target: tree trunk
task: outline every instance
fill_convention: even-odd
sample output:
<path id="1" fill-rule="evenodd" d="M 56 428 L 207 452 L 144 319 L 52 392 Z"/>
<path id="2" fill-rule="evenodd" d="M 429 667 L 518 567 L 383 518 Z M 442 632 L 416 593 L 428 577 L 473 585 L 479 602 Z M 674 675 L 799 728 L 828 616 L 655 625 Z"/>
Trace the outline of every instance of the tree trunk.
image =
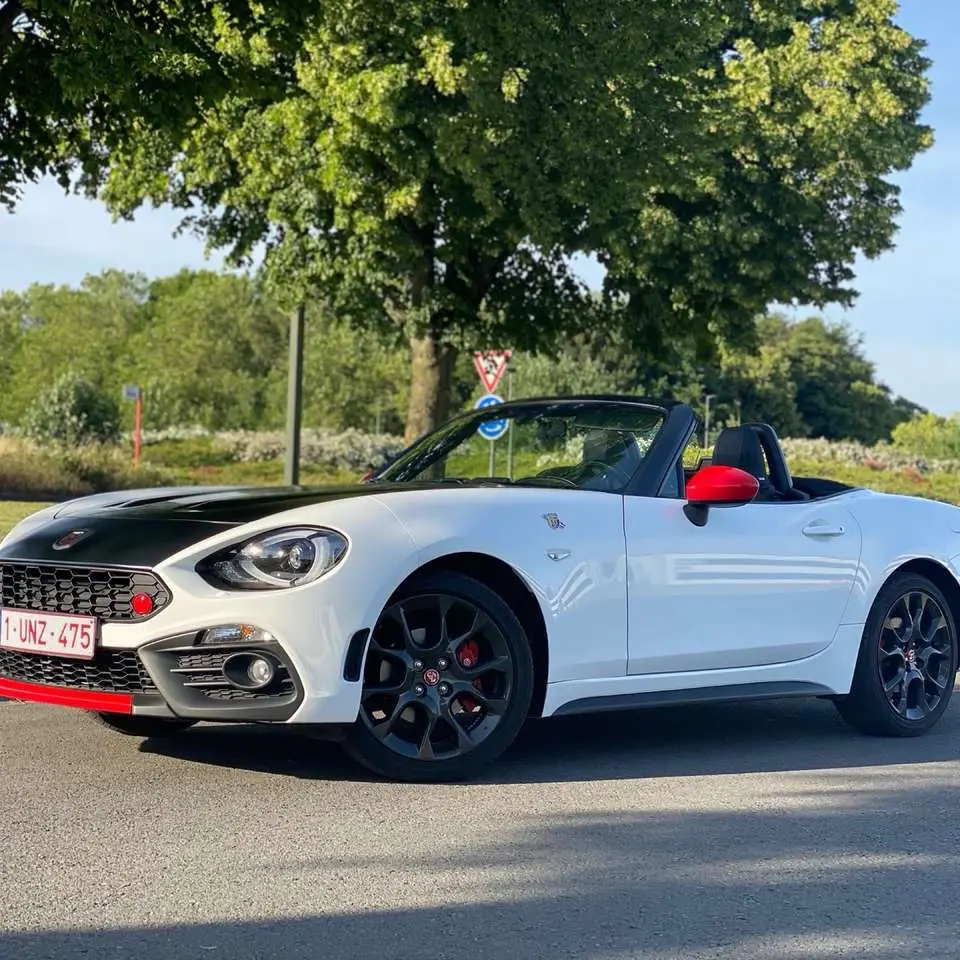
<path id="1" fill-rule="evenodd" d="M 431 332 L 411 337 L 411 387 L 404 440 L 408 444 L 424 433 L 433 430 L 449 417 L 453 370 L 456 354 L 453 346 L 439 342 Z"/>

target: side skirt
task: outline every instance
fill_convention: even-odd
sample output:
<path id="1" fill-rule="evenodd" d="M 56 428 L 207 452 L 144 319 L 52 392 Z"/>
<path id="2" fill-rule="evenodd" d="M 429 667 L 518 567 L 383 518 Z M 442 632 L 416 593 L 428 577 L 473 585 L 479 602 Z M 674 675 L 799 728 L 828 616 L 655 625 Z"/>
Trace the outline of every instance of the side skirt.
<path id="1" fill-rule="evenodd" d="M 819 684 L 800 681 L 772 681 L 764 682 L 706 687 L 680 690 L 671 690 L 589 697 L 566 702 L 553 712 L 553 716 L 701 703 L 773 699 L 800 697 L 816 697 L 833 696 L 835 692 Z"/>

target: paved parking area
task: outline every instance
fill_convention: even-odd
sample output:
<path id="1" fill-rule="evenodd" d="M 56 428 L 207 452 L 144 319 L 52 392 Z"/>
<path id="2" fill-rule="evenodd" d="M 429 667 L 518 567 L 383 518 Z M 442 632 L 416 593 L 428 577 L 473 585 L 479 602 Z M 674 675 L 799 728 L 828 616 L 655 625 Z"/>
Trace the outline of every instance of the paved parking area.
<path id="1" fill-rule="evenodd" d="M 847 729 L 825 701 L 795 701 L 652 711 L 540 722 L 481 782 L 429 787 L 374 782 L 331 747 L 265 728 L 199 727 L 176 739 L 144 742 L 114 734 L 80 713 L 33 705 L 0 703 L 0 958 L 7 960 L 254 958 L 478 958 L 725 958 L 957 958 L 960 947 L 960 700 L 933 734 L 910 742 L 866 739 Z"/>

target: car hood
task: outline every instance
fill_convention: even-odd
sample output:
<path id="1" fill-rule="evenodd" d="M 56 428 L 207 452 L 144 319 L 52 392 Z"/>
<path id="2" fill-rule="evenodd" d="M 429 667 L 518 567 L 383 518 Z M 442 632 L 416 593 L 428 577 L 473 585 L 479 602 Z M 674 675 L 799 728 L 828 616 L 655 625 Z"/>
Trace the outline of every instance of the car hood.
<path id="1" fill-rule="evenodd" d="M 19 560 L 50 563 L 112 565 L 149 567 L 176 553 L 229 528 L 250 523 L 275 514 L 330 501 L 415 490 L 436 489 L 444 484 L 428 483 L 411 484 L 361 484 L 315 487 L 266 487 L 170 488 L 111 493 L 78 499 L 50 509 L 16 527 L 0 545 L 0 560 Z M 61 537 L 82 531 L 70 546 L 59 549 L 54 546 Z"/>

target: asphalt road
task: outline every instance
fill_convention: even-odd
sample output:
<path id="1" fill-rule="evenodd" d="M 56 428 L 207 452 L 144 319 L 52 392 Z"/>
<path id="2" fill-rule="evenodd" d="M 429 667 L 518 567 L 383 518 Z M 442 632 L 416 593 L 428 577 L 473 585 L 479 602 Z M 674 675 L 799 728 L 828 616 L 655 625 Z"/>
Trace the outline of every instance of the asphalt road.
<path id="1" fill-rule="evenodd" d="M 826 702 L 786 702 L 667 710 L 540 722 L 482 781 L 467 785 L 428 787 L 376 782 L 342 758 L 336 748 L 267 729 L 197 728 L 174 740 L 142 742 L 112 733 L 77 712 L 24 704 L 0 703 L 0 956 L 5 960 L 111 960 L 401 958 L 505 958 L 644 958 L 864 958 L 890 960 L 960 957 L 960 699 L 933 733 L 914 741 L 866 739 L 845 728 Z"/>

